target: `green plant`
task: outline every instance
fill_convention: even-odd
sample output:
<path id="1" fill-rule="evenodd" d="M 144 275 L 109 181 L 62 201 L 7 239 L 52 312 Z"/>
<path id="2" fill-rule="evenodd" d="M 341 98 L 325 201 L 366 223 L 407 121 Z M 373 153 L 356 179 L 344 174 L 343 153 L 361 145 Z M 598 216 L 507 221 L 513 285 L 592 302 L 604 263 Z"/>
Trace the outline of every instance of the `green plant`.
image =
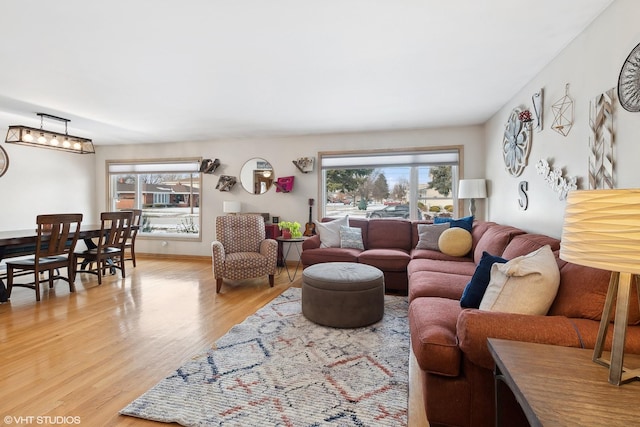
<path id="1" fill-rule="evenodd" d="M 302 236 L 302 233 L 300 229 L 301 228 L 301 224 L 295 221 L 294 222 L 286 221 L 280 221 L 278 225 L 280 230 L 287 229 L 289 229 L 293 238 L 297 238 Z"/>
<path id="2" fill-rule="evenodd" d="M 453 205 L 445 205 L 444 208 L 447 212 L 452 213 L 453 213 L 453 209 L 454 209 Z"/>
<path id="3" fill-rule="evenodd" d="M 441 211 L 441 207 L 436 205 L 432 205 L 429 209 L 430 212 L 439 212 Z"/>

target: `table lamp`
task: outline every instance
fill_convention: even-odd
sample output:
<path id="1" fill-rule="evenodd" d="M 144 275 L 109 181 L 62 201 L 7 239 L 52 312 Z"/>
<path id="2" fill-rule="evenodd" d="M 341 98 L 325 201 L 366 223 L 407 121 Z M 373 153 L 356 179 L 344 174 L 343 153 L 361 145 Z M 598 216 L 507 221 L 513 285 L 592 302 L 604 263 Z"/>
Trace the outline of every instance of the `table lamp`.
<path id="1" fill-rule="evenodd" d="M 485 179 L 463 179 L 459 181 L 458 192 L 458 199 L 470 199 L 470 203 L 469 210 L 471 216 L 475 216 L 475 198 L 482 199 L 487 197 L 486 190 L 486 183 Z"/>
<path id="2" fill-rule="evenodd" d="M 223 204 L 223 212 L 227 214 L 232 214 L 234 215 L 240 212 L 241 212 L 241 202 L 237 201 L 224 201 Z"/>
<path id="3" fill-rule="evenodd" d="M 612 271 L 593 356 L 593 361 L 609 368 L 609 383 L 619 385 L 639 377 L 640 369 L 628 370 L 623 367 L 624 349 L 632 283 L 637 282 L 637 276 L 640 272 L 640 189 L 615 189 L 611 190 L 595 190 L 571 191 L 568 196 L 561 241 L 560 258 L 575 264 Z M 603 359 L 602 353 L 614 303 L 616 307 L 610 360 Z"/>

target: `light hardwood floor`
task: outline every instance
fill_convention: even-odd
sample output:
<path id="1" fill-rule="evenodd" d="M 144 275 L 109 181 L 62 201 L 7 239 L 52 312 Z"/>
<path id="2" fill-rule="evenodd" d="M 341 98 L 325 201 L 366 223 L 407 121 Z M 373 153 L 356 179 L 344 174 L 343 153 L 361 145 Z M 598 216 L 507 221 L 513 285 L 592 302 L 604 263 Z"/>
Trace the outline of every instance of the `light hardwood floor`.
<path id="1" fill-rule="evenodd" d="M 135 269 L 128 262 L 127 279 L 108 275 L 99 287 L 94 275 L 79 274 L 76 280 L 77 293 L 70 293 L 67 282 L 58 281 L 53 291 L 43 284 L 42 301 L 37 304 L 33 290 L 14 287 L 10 303 L 0 304 L 0 421 L 0 425 L 9 425 L 4 417 L 14 417 L 12 425 L 37 425 L 38 420 L 18 417 L 79 417 L 71 420 L 87 426 L 160 426 L 165 424 L 117 415 L 120 410 L 194 355 L 205 349 L 230 329 L 291 286 L 300 286 L 300 273 L 293 283 L 289 283 L 286 272 L 276 277 L 275 287 L 269 288 L 266 278 L 239 282 L 225 282 L 221 294 L 216 294 L 210 258 L 160 258 L 138 255 L 138 265 Z M 426 426 L 415 360 L 412 355 L 409 426 Z"/>

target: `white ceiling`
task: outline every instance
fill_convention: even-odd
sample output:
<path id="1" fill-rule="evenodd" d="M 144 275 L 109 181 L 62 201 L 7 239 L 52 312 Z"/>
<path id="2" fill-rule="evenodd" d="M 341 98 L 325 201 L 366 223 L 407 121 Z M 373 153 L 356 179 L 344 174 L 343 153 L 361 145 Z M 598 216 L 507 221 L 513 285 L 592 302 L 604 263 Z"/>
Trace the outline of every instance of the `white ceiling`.
<path id="1" fill-rule="evenodd" d="M 96 144 L 110 144 L 207 140 L 226 138 L 417 128 L 484 123 L 600 14 L 614 0 L 133 0 L 3 0 L 0 6 L 0 123 L 39 126 L 38 111 L 71 119 L 69 133 L 92 138 Z M 46 128 L 56 130 L 60 123 L 45 121 Z"/>

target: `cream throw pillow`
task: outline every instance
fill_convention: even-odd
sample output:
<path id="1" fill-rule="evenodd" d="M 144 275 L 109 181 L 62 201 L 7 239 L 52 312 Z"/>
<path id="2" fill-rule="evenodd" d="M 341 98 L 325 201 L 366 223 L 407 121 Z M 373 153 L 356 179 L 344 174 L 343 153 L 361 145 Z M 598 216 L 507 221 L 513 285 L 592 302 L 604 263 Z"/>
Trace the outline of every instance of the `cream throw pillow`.
<path id="1" fill-rule="evenodd" d="M 479 306 L 479 310 L 535 315 L 546 315 L 556 296 L 560 280 L 560 274 L 556 260 L 549 246 L 547 245 L 531 253 L 515 258 L 503 264 L 494 263 L 491 269 L 491 277 L 490 282 Z"/>
<path id="2" fill-rule="evenodd" d="M 328 222 L 324 222 L 315 221 L 316 231 L 318 233 L 321 243 L 320 248 L 341 247 L 341 241 L 340 234 L 341 226 L 349 226 L 348 216 Z"/>

